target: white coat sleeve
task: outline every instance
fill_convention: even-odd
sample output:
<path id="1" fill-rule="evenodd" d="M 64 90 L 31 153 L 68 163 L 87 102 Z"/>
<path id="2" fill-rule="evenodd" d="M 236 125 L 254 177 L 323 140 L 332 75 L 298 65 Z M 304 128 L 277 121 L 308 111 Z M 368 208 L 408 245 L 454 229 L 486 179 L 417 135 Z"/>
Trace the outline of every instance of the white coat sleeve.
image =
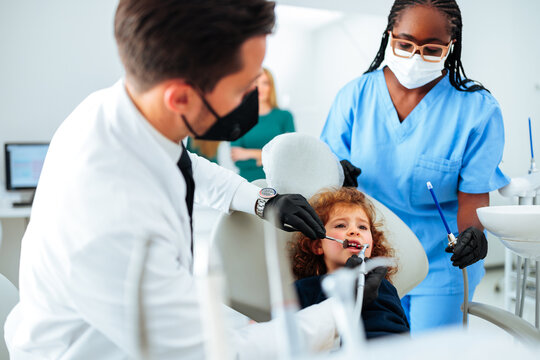
<path id="1" fill-rule="evenodd" d="M 325 300 L 324 302 L 308 307 L 298 312 L 295 316 L 299 330 L 304 340 L 306 341 L 307 351 L 311 353 L 327 352 L 334 347 L 338 336 L 333 316 L 331 310 L 331 300 Z M 282 333 L 283 331 L 274 320 L 269 322 L 256 324 L 237 330 L 236 343 L 240 360 L 248 360 L 252 359 L 263 360 L 277 359 L 280 355 L 278 346 L 279 342 L 278 337 L 278 332 Z"/>
<path id="2" fill-rule="evenodd" d="M 237 174 L 193 153 L 189 153 L 192 163 L 193 173 L 195 184 L 195 202 L 201 205 L 208 206 L 223 212 L 228 212 L 232 210 L 242 211 L 247 213 L 254 214 L 256 201 L 258 196 L 259 187 L 253 185 Z"/>

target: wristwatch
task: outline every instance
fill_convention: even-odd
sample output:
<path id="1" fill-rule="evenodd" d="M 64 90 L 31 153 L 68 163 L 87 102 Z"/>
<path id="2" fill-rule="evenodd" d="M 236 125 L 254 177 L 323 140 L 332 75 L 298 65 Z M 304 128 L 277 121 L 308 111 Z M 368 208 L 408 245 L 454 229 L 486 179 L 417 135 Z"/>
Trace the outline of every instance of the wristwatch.
<path id="1" fill-rule="evenodd" d="M 268 201 L 276 196 L 277 196 L 277 192 L 275 189 L 268 187 L 264 188 L 262 188 L 259 192 L 255 207 L 255 213 L 261 218 L 263 218 L 264 209 L 267 202 Z"/>

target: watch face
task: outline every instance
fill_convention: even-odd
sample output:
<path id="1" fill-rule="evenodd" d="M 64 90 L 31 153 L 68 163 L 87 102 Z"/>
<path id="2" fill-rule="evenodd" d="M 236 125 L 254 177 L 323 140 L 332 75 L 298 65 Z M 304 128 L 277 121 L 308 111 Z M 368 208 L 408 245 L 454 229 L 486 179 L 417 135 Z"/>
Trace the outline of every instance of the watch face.
<path id="1" fill-rule="evenodd" d="M 277 195 L 277 191 L 275 189 L 271 188 L 264 188 L 260 190 L 260 193 L 259 193 L 262 198 L 271 198 Z"/>

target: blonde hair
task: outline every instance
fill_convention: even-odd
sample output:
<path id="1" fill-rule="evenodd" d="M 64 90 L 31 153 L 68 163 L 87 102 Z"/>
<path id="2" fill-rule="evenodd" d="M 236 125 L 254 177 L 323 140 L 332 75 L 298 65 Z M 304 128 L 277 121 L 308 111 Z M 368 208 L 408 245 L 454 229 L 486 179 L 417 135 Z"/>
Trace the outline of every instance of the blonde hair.
<path id="1" fill-rule="evenodd" d="M 214 158 L 217 154 L 218 148 L 220 144 L 220 141 L 216 141 L 202 140 L 192 139 L 192 143 L 191 145 L 194 150 L 196 150 L 202 155 L 207 158 Z"/>
<path id="2" fill-rule="evenodd" d="M 265 68 L 263 68 L 263 72 L 267 77 L 269 82 L 270 88 L 268 99 L 269 104 L 272 109 L 277 108 L 278 108 L 277 98 L 275 84 L 274 78 L 272 74 L 269 69 Z"/>

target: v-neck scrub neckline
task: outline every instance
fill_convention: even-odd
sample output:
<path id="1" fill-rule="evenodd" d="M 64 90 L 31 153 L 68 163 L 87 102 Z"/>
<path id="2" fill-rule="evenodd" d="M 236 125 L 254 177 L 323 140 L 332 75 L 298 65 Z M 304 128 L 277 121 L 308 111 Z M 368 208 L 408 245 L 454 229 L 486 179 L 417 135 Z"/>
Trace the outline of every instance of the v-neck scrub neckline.
<path id="1" fill-rule="evenodd" d="M 381 69 L 380 71 L 374 72 L 375 80 L 379 83 L 377 87 L 379 99 L 384 104 L 384 108 L 387 113 L 386 120 L 389 127 L 393 130 L 395 137 L 398 142 L 407 136 L 417 126 L 426 119 L 425 113 L 429 111 L 430 106 L 433 102 L 439 96 L 446 86 L 451 86 L 448 79 L 448 74 L 442 77 L 439 81 L 421 100 L 406 117 L 403 121 L 400 121 L 397 111 L 391 97 L 385 78 L 384 71 Z"/>

